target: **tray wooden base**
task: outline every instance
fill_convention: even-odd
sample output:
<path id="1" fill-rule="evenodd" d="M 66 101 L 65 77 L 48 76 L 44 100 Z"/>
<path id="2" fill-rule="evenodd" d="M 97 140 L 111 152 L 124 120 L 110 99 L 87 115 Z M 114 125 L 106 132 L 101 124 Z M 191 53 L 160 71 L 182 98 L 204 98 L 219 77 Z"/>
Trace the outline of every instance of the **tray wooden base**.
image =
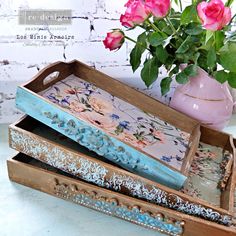
<path id="1" fill-rule="evenodd" d="M 9 177 L 11 180 L 24 185 L 47 193 L 59 197 L 102 212 L 140 225 L 145 227 L 165 233 L 169 235 L 189 235 L 193 236 L 206 235 L 223 236 L 236 235 L 236 229 L 233 227 L 227 227 L 178 212 L 173 210 L 167 209 L 145 201 L 140 200 L 118 193 L 95 186 L 74 178 L 69 175 L 20 153 L 13 158 L 7 161 Z"/>

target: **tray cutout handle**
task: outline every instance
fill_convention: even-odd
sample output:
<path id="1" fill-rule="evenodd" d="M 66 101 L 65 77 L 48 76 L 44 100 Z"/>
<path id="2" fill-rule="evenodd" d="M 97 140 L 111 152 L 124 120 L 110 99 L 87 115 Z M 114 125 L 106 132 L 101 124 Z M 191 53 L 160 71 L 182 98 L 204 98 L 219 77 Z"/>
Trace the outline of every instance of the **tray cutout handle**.
<path id="1" fill-rule="evenodd" d="M 59 71 L 55 71 L 46 76 L 43 80 L 43 85 L 45 86 L 55 80 L 57 80 L 58 76 L 59 78 L 60 72 Z"/>
<path id="2" fill-rule="evenodd" d="M 67 77 L 72 74 L 73 74 L 73 68 L 76 61 L 72 61 L 69 63 L 65 63 L 60 61 L 51 64 L 45 67 L 45 68 L 38 72 L 38 74 L 29 82 L 28 82 L 24 85 L 23 86 L 30 90 L 37 93 L 42 91 L 46 89 L 58 81 L 59 81 Z"/>

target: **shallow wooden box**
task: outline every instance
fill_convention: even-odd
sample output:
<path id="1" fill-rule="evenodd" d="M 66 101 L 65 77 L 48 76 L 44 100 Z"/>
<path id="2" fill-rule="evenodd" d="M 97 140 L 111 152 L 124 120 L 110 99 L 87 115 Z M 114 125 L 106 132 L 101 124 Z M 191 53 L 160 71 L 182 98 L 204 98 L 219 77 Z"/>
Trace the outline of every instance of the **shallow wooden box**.
<path id="1" fill-rule="evenodd" d="M 229 152 L 231 157 L 227 163 L 227 170 L 221 175 L 225 177 L 225 187 L 220 194 L 219 206 L 213 205 L 213 200 L 209 197 L 204 200 L 191 196 L 191 193 L 187 194 L 174 190 L 152 181 L 131 173 L 116 166 L 107 163 L 107 160 L 81 146 L 77 143 L 64 136 L 36 120 L 28 116 L 9 126 L 9 143 L 11 147 L 21 152 L 74 176 L 102 187 L 123 193 L 124 194 L 151 202 L 166 208 L 171 209 L 221 224 L 227 225 L 231 225 L 234 212 L 235 170 L 235 152 L 233 144 L 233 140 L 230 135 L 217 131 L 212 130 L 207 128 L 201 127 L 201 141 L 209 145 L 217 146 Z"/>
<path id="2" fill-rule="evenodd" d="M 96 210 L 137 224 L 169 235 L 189 235 L 193 236 L 206 235 L 223 236 L 236 235 L 236 231 L 234 226 L 229 227 L 218 224 L 162 207 L 145 201 L 130 197 L 86 183 L 41 162 L 20 153 L 13 158 L 7 161 L 9 177 L 11 180 L 24 185 L 73 202 Z"/>
<path id="3" fill-rule="evenodd" d="M 18 108 L 24 112 L 91 150 L 124 168 L 139 175 L 176 189 L 180 189 L 186 180 L 193 157 L 199 142 L 200 132 L 200 127 L 198 122 L 137 91 L 78 61 L 73 61 L 69 63 L 58 62 L 50 65 L 36 75 L 33 80 L 17 89 L 16 102 Z M 136 115 L 131 127 L 134 131 L 130 131 L 131 121 L 121 120 L 117 126 L 111 123 L 114 121 L 104 121 L 109 114 L 109 119 L 119 119 L 120 117 L 116 114 L 109 113 L 108 101 L 104 104 L 97 104 L 99 95 L 108 99 L 113 110 L 118 111 L 126 118 L 131 116 L 134 112 Z M 67 90 L 63 91 L 63 96 L 59 85 L 63 87 L 67 86 Z M 172 140 L 167 142 L 162 140 L 162 134 L 166 140 Z M 93 97 L 86 93 L 95 92 Z M 84 87 L 77 87 L 78 83 L 83 84 Z M 73 88 L 69 82 L 77 85 Z M 172 162 L 167 161 L 170 155 Z M 73 100 L 67 101 L 74 95 Z M 116 126 L 116 130 L 109 130 Z M 136 130 L 136 123 L 139 125 Z M 87 110 L 92 110 L 90 114 Z"/>

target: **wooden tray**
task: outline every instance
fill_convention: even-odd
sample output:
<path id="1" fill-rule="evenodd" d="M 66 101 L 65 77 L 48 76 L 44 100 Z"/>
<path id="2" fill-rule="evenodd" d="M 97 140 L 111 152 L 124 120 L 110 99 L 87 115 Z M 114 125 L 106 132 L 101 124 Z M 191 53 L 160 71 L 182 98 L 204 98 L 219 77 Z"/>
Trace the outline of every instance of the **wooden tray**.
<path id="1" fill-rule="evenodd" d="M 137 224 L 169 235 L 187 235 L 196 236 L 203 235 L 226 236 L 232 236 L 236 234 L 235 226 L 228 227 L 191 216 L 150 203 L 107 190 L 103 188 L 92 185 L 73 178 L 69 175 L 29 157 L 28 157 L 23 154 L 17 154 L 14 158 L 7 161 L 9 177 L 11 180 L 24 185 L 73 202 L 93 209 Z"/>
<path id="2" fill-rule="evenodd" d="M 24 112 L 91 150 L 124 168 L 139 175 L 176 189 L 180 189 L 186 180 L 193 156 L 198 145 L 200 134 L 198 122 L 123 84 L 92 68 L 77 61 L 73 61 L 69 63 L 58 62 L 50 65 L 36 75 L 32 81 L 22 86 L 18 87 L 17 91 L 16 102 L 18 108 Z"/>
<path id="3" fill-rule="evenodd" d="M 219 203 L 214 206 L 214 194 L 219 194 L 214 192 L 203 200 L 199 199 L 191 191 L 188 195 L 178 191 L 171 189 L 139 176 L 126 171 L 118 167 L 103 162 L 107 160 L 99 156 L 73 141 L 30 117 L 26 117 L 21 120 L 9 126 L 9 142 L 11 147 L 21 152 L 59 169 L 96 185 L 124 193 L 131 196 L 147 200 L 150 202 L 172 209 L 222 224 L 228 225 L 232 223 L 232 219 L 234 203 L 235 177 L 235 170 L 232 174 L 231 170 L 235 156 L 234 155 L 234 149 L 232 145 L 232 137 L 226 134 L 205 128 L 202 128 L 202 135 L 201 139 L 203 142 L 223 148 L 231 154 L 232 158 L 227 162 L 228 172 L 221 175 L 225 177 L 224 181 L 225 188 L 219 195 Z M 205 193 L 211 190 L 211 185 L 216 184 L 213 182 L 209 182 L 209 186 L 205 186 Z M 210 178 L 208 174 L 205 179 L 201 179 L 202 183 Z M 202 165 L 209 169 L 204 162 Z M 197 179 L 200 176 L 196 175 Z M 191 181 L 191 176 L 188 181 Z"/>

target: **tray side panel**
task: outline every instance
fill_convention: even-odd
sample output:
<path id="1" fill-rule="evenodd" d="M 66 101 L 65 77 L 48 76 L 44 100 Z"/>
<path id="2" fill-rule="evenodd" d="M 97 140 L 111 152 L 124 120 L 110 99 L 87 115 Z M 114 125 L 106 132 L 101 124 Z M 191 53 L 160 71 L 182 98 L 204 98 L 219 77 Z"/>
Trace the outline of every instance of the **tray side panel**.
<path id="1" fill-rule="evenodd" d="M 192 137 L 191 135 L 192 140 L 189 141 L 191 142 L 189 150 L 183 163 L 181 171 L 183 171 L 181 172 L 187 176 L 188 176 L 189 172 L 193 159 L 198 147 L 201 135 L 200 128 L 200 126 L 196 126 L 192 133 Z"/>
<path id="2" fill-rule="evenodd" d="M 236 185 L 236 152 L 234 142 L 232 135 L 230 135 L 221 131 L 214 130 L 207 127 L 201 126 L 201 141 L 210 144 L 210 145 L 217 146 L 229 151 L 232 153 L 232 161 L 230 166 L 225 169 L 225 176 L 228 180 L 225 189 L 222 193 L 221 198 L 221 204 L 223 208 L 228 210 L 231 214 L 235 214 L 234 211 L 234 200 Z"/>
<path id="3" fill-rule="evenodd" d="M 132 198 L 84 183 L 80 181 L 71 179 L 55 173 L 48 171 L 14 160 L 8 160 L 8 168 L 9 178 L 13 181 L 53 195 L 94 209 L 123 219 L 140 225 L 149 228 L 171 235 L 186 235 L 197 236 L 202 235 L 229 236 L 233 236 L 236 232 L 234 228 L 226 227 L 190 216 L 160 207 Z"/>
<path id="4" fill-rule="evenodd" d="M 76 185 L 71 182 L 64 181 L 57 175 L 41 169 L 32 167 L 29 165 L 11 160 L 7 162 L 9 177 L 11 180 L 24 185 L 41 191 L 73 202 L 93 209 L 109 215 L 117 217 L 145 227 L 151 229 L 170 235 L 176 236 L 182 234 L 184 229 L 184 223 L 181 221 L 175 220 L 167 215 L 164 215 L 155 211 L 156 213 L 152 214 L 146 211 L 142 211 L 139 206 L 132 206 L 132 203 L 127 205 L 127 200 L 122 204 L 116 196 L 109 192 L 103 194 L 95 188 L 93 188 L 87 184 L 77 181 Z"/>
<path id="5" fill-rule="evenodd" d="M 76 120 L 74 116 L 52 105 L 47 101 L 32 93 L 28 90 L 18 86 L 16 100 L 16 106 L 24 112 L 61 133 L 91 150 L 130 171 L 147 178 L 176 189 L 180 189 L 186 180 L 186 176 L 177 171 L 138 151 L 114 138 L 107 135 L 100 130 L 88 125 L 84 122 Z"/>
<path id="6" fill-rule="evenodd" d="M 228 182 L 226 186 L 226 190 L 222 196 L 221 202 L 222 200 L 222 206 L 230 212 L 235 215 L 235 199 L 236 181 L 236 159 L 235 141 L 232 136 L 229 136 L 228 142 L 227 143 L 225 147 L 227 150 L 231 150 L 233 154 L 232 163 L 232 165 L 225 168 L 225 177 L 228 178 Z"/>
<path id="7" fill-rule="evenodd" d="M 234 204 L 235 188 L 235 182 L 233 180 L 232 175 L 230 179 L 231 180 L 229 180 L 225 191 L 222 193 L 221 198 L 221 204 L 224 209 L 228 210 L 231 214 L 235 214 L 234 211 Z"/>

